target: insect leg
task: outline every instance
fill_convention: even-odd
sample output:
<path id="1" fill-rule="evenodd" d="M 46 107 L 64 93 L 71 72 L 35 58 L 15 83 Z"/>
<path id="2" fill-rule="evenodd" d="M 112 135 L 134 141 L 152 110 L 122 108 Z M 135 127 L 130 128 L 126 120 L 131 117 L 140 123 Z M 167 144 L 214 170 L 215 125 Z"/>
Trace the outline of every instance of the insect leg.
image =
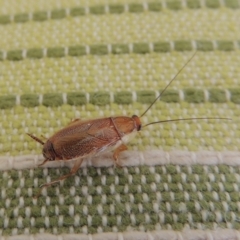
<path id="1" fill-rule="evenodd" d="M 56 183 L 69 177 L 73 175 L 77 172 L 81 165 L 82 164 L 83 158 L 81 158 L 77 160 L 76 161 L 73 167 L 68 174 L 65 175 L 49 183 L 47 183 L 41 186 L 42 187 L 47 187 L 51 186 L 51 185 Z"/>
<path id="2" fill-rule="evenodd" d="M 42 163 L 38 165 L 39 167 L 43 165 L 50 160 L 46 159 L 42 162 Z"/>
<path id="3" fill-rule="evenodd" d="M 57 179 L 49 183 L 46 183 L 42 185 L 41 184 L 41 188 L 39 192 L 35 197 L 36 198 L 38 198 L 40 195 L 43 189 L 43 188 L 47 187 L 46 188 L 67 178 L 73 175 L 77 172 L 81 165 L 83 160 L 83 158 L 78 158 L 80 159 L 76 159 L 76 160 L 73 167 L 72 168 L 68 174 L 64 175 Z"/>
<path id="4" fill-rule="evenodd" d="M 123 144 L 121 145 L 117 148 L 116 149 L 114 152 L 113 157 L 117 166 L 120 167 L 122 166 L 118 163 L 118 157 L 120 153 L 121 152 L 127 150 L 127 146 Z"/>

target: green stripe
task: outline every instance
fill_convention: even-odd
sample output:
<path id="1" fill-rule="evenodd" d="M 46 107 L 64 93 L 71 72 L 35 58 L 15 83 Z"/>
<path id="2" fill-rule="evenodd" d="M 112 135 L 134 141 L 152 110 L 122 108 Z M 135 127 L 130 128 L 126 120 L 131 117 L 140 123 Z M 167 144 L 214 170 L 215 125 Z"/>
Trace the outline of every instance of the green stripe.
<path id="1" fill-rule="evenodd" d="M 230 89 L 231 95 L 231 101 L 235 103 L 236 104 L 240 104 L 240 89 L 234 88 L 236 89 Z"/>
<path id="2" fill-rule="evenodd" d="M 137 94 L 137 102 L 143 103 L 147 103 L 149 104 L 153 102 L 156 97 L 155 92 L 153 91 L 149 91 L 146 90 L 142 91 L 138 91 Z"/>
<path id="3" fill-rule="evenodd" d="M 5 210 L 1 212 L 0 226 L 3 230 L 3 235 L 9 235 L 17 226 L 22 217 L 22 229 L 18 228 L 19 234 L 24 227 L 29 229 L 30 233 L 36 233 L 41 229 L 51 233 L 55 230 L 62 232 L 68 232 L 70 226 L 75 226 L 74 232 L 79 233 L 83 231 L 82 227 L 86 227 L 89 233 L 97 233 L 99 226 L 104 231 L 109 231 L 114 227 L 122 231 L 131 226 L 137 229 L 144 225 L 146 230 L 154 230 L 157 224 L 166 230 L 169 225 L 175 230 L 182 230 L 187 223 L 193 229 L 198 228 L 198 223 L 202 223 L 211 230 L 218 221 L 218 226 L 225 226 L 226 222 L 236 229 L 240 229 L 240 223 L 235 220 L 240 218 L 239 207 L 240 196 L 236 185 L 239 185 L 240 173 L 240 166 L 233 167 L 224 165 L 205 166 L 201 165 L 185 166 L 166 165 L 153 167 L 144 166 L 121 168 L 90 168 L 80 169 L 76 175 L 81 179 L 77 184 L 73 176 L 64 181 L 62 185 L 57 184 L 47 189 L 47 200 L 44 196 L 40 196 L 35 204 L 31 197 L 39 191 L 39 186 L 47 181 L 47 176 L 53 180 L 69 172 L 66 168 L 53 169 L 15 170 L 7 171 L 0 174 L 0 180 L 3 193 L 3 201 L 0 201 L 0 208 Z M 103 222 L 103 215 L 107 219 L 106 227 Z M 75 221 L 75 217 L 79 217 L 79 221 Z M 63 201 L 59 202 L 60 194 Z M 21 198 L 21 206 L 18 205 Z M 46 210 L 46 200 L 48 205 Z M 121 218 L 120 223 L 117 218 Z"/>
<path id="4" fill-rule="evenodd" d="M 166 7 L 172 10 L 181 10 L 182 9 L 182 5 L 180 0 L 170 0 L 166 2 Z"/>
<path id="5" fill-rule="evenodd" d="M 7 52 L 7 56 L 6 59 L 10 61 L 16 61 L 23 60 L 23 50 L 11 50 Z"/>
<path id="6" fill-rule="evenodd" d="M 0 96 L 0 109 L 6 109 L 13 108 L 16 104 L 16 96 L 12 95 L 8 95 L 4 96 Z"/>
<path id="7" fill-rule="evenodd" d="M 180 90 L 169 90 L 165 91 L 163 95 L 159 100 L 167 103 L 185 101 L 191 103 L 203 103 L 207 101 L 214 103 L 225 103 L 228 101 L 225 89 L 217 89 L 213 88 L 211 89 L 205 90 L 209 96 L 207 100 L 204 94 L 204 90 L 200 89 L 189 88 L 187 89 L 182 89 L 183 95 L 183 99 L 180 99 Z M 78 106 L 88 104 L 88 95 L 89 97 L 89 103 L 94 105 L 103 106 L 111 103 L 110 94 L 109 92 L 103 92 L 96 92 L 90 93 L 78 92 L 66 93 L 66 104 Z M 42 96 L 42 105 L 50 107 L 55 107 L 60 106 L 64 104 L 63 97 L 63 93 L 47 93 Z M 20 96 L 20 105 L 29 108 L 41 105 L 40 104 L 40 95 L 34 94 L 24 94 Z M 133 94 L 129 91 L 122 91 L 120 92 L 112 93 L 113 97 L 113 102 L 117 104 L 130 104 L 134 102 Z M 136 91 L 136 101 L 145 104 L 149 104 L 153 102 L 156 96 L 156 91 L 148 90 Z M 0 96 L 0 109 L 6 109 L 13 108 L 16 104 L 17 100 L 17 96 L 13 95 L 6 95 L 4 96 Z M 236 104 L 240 104 L 240 89 L 229 89 L 230 101 Z M 160 91 L 157 91 L 159 95 Z"/>
<path id="8" fill-rule="evenodd" d="M 223 51 L 233 51 L 235 47 L 234 41 L 220 41 L 216 40 L 216 46 L 214 50 L 214 46 L 213 41 L 201 40 L 195 40 L 191 41 L 183 40 L 176 40 L 171 43 L 162 41 L 152 43 L 151 45 L 148 43 L 119 44 L 102 44 L 86 46 L 78 46 L 58 47 L 54 47 L 46 48 L 46 57 L 53 58 L 59 58 L 67 56 L 71 56 L 75 57 L 87 55 L 87 54 L 94 55 L 120 54 L 128 54 L 132 52 L 136 54 L 145 54 L 153 52 L 161 53 L 173 51 L 196 51 L 194 50 L 203 51 L 212 51 L 216 50 Z M 33 58 L 38 59 L 44 57 L 44 50 L 40 48 L 29 48 L 31 49 L 22 50 L 18 49 L 14 50 L 6 51 L 6 59 L 3 58 L 3 53 L 4 52 L 0 51 L 0 60 L 19 61 L 25 58 Z M 239 41 L 237 41 L 236 48 L 240 49 Z M 87 53 L 87 47 L 90 50 Z M 26 56 L 24 56 L 24 52 L 26 52 Z M 192 46 L 195 44 L 196 48 Z"/>
<path id="9" fill-rule="evenodd" d="M 43 100 L 42 104 L 45 106 L 50 107 L 57 107 L 63 105 L 63 101 L 62 94 L 56 93 L 48 93 L 43 95 Z"/>
<path id="10" fill-rule="evenodd" d="M 92 104 L 101 106 L 106 105 L 110 103 L 110 94 L 107 92 L 97 92 L 95 93 L 91 93 L 90 96 L 90 103 L 92 103 Z"/>
<path id="11" fill-rule="evenodd" d="M 44 21 L 48 19 L 48 12 L 46 11 L 40 11 L 38 12 L 34 12 L 33 15 L 33 19 L 32 17 L 33 21 Z"/>
<path id="12" fill-rule="evenodd" d="M 184 92 L 185 100 L 190 103 L 203 103 L 204 101 L 204 92 L 202 90 L 198 89 L 188 89 L 184 90 Z"/>
<path id="13" fill-rule="evenodd" d="M 81 16 L 86 15 L 86 10 L 90 14 L 96 15 L 111 14 L 121 14 L 125 12 L 134 13 L 142 13 L 146 11 L 159 12 L 164 8 L 175 11 L 183 9 L 182 1 L 178 0 L 168 0 L 164 6 L 162 2 L 154 2 L 144 3 L 144 5 L 140 3 L 131 3 L 126 5 L 120 4 L 98 5 L 87 7 L 76 7 L 70 8 L 69 14 L 73 17 L 77 17 Z M 54 19 L 62 19 L 67 17 L 67 9 L 54 9 L 49 11 L 38 11 L 32 13 L 32 19 L 30 19 L 30 15 L 27 13 L 21 13 L 13 15 L 13 22 L 18 23 L 24 23 L 31 20 L 36 21 L 44 21 Z M 212 9 L 220 8 L 221 6 L 220 0 L 206 0 L 205 4 L 206 5 L 202 7 L 201 0 L 187 0 L 184 8 L 195 9 L 199 9 L 205 7 Z M 239 0 L 225 0 L 224 5 L 226 8 L 235 9 L 240 7 Z M 0 24 L 8 24 L 12 23 L 10 15 L 0 15 Z"/>
<path id="14" fill-rule="evenodd" d="M 215 9 L 220 7 L 220 1 L 216 0 L 206 0 L 205 5 L 206 3 L 206 7 Z"/>

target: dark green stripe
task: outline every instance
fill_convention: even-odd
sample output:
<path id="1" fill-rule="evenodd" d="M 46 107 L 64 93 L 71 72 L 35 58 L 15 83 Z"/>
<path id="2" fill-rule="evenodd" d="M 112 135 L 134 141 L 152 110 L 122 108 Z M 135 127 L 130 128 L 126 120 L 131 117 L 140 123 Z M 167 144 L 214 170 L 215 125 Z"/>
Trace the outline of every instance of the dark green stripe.
<path id="1" fill-rule="evenodd" d="M 212 102 L 219 103 L 223 103 L 227 101 L 226 96 L 225 90 L 217 89 L 210 89 L 209 92 L 209 101 Z"/>
<path id="2" fill-rule="evenodd" d="M 128 8 L 129 12 L 134 13 L 142 13 L 144 9 L 142 4 L 134 3 L 130 3 L 132 4 L 128 4 Z"/>
<path id="3" fill-rule="evenodd" d="M 149 45 L 148 43 L 135 43 L 133 46 L 133 52 L 139 54 L 143 54 L 148 53 L 150 52 Z"/>
<path id="4" fill-rule="evenodd" d="M 179 92 L 176 90 L 166 90 L 162 96 L 161 96 L 160 100 L 166 102 L 179 102 L 180 100 L 179 96 Z"/>
<path id="5" fill-rule="evenodd" d="M 153 2 L 151 3 L 152 2 L 148 3 L 148 7 L 149 11 L 157 12 L 162 10 L 162 4 L 159 2 Z"/>
<path id="6" fill-rule="evenodd" d="M 4 109 L 13 108 L 16 104 L 16 97 L 13 95 L 8 95 L 4 96 L 0 96 L 0 109 Z"/>
<path id="7" fill-rule="evenodd" d="M 29 15 L 26 13 L 21 13 L 23 14 L 18 14 L 14 15 L 14 22 L 20 23 L 24 23 L 28 21 L 29 21 Z"/>
<path id="8" fill-rule="evenodd" d="M 191 9 L 197 9 L 201 8 L 201 4 L 199 0 L 187 0 L 187 7 Z"/>
<path id="9" fill-rule="evenodd" d="M 90 48 L 90 54 L 95 55 L 104 55 L 108 54 L 108 50 L 107 45 L 92 45 Z"/>
<path id="10" fill-rule="evenodd" d="M 154 52 L 170 52 L 171 50 L 171 46 L 169 42 L 156 42 L 155 44 L 154 42 L 153 48 Z"/>
<path id="11" fill-rule="evenodd" d="M 240 89 L 235 89 L 237 88 L 233 89 L 229 89 L 229 90 L 231 94 L 231 101 L 236 104 L 240 104 Z"/>
<path id="12" fill-rule="evenodd" d="M 179 40 L 174 42 L 175 44 L 175 50 L 178 51 L 189 51 L 193 50 L 192 46 L 192 42 L 191 41 L 183 40 Z"/>
<path id="13" fill-rule="evenodd" d="M 43 50 L 41 49 L 35 48 L 31 48 L 33 49 L 29 49 L 28 48 L 26 57 L 29 58 L 43 58 Z"/>
<path id="14" fill-rule="evenodd" d="M 82 180 L 77 184 L 73 177 L 68 178 L 61 184 L 56 184 L 47 189 L 47 197 L 41 196 L 35 202 L 31 197 L 39 192 L 39 187 L 34 187 L 36 182 L 40 185 L 46 183 L 48 176 L 52 180 L 70 172 L 67 168 L 50 169 L 16 170 L 5 171 L 0 176 L 1 187 L 4 191 L 4 199 L 0 203 L 0 208 L 4 210 L 0 219 L 0 228 L 4 235 L 9 235 L 17 229 L 19 235 L 27 227 L 30 233 L 36 233 L 42 231 L 52 233 L 57 230 L 58 233 L 69 233 L 69 227 L 74 226 L 74 233 L 82 233 L 84 225 L 90 234 L 96 233 L 100 226 L 104 232 L 110 232 L 114 226 L 120 231 L 124 231 L 131 226 L 136 230 L 144 225 L 146 231 L 154 230 L 156 225 L 160 224 L 162 229 L 168 229 L 170 224 L 173 230 L 181 230 L 187 225 L 194 229 L 198 229 L 198 223 L 204 224 L 209 229 L 214 229 L 218 226 L 225 227 L 230 224 L 235 230 L 240 229 L 240 223 L 235 220 L 240 218 L 239 207 L 240 195 L 236 186 L 239 185 L 240 171 L 240 166 L 215 165 L 211 166 L 198 165 L 186 166 L 165 165 L 163 166 L 154 166 L 154 174 L 152 171 L 153 167 L 143 166 L 123 168 L 91 168 L 79 169 L 76 175 Z M 59 217 L 63 217 L 62 225 L 59 225 Z M 22 217 L 22 228 L 18 227 L 20 219 Z M 103 222 L 103 215 L 107 220 L 106 227 Z M 49 218 L 49 226 L 46 226 L 46 218 Z M 75 216 L 79 216 L 79 221 L 75 222 Z M 91 217 L 91 225 L 89 226 L 88 217 Z M 19 199 L 21 199 L 23 206 L 19 206 Z M 118 225 L 118 217 L 121 217 L 121 223 Z M 132 221 L 131 214 L 134 215 L 135 222 Z M 59 194 L 63 201 L 59 203 Z M 146 214 L 149 218 L 150 222 L 146 221 Z M 157 174 L 161 181 L 156 181 Z M 98 212 L 101 205 L 103 212 Z M 75 193 L 70 193 L 74 187 Z M 116 176 L 119 181 L 116 185 Z M 78 197 L 79 203 L 75 202 Z M 30 189 L 33 189 L 32 196 Z"/>
<path id="15" fill-rule="evenodd" d="M 202 90 L 196 89 L 185 89 L 184 91 L 184 95 L 185 101 L 186 101 L 190 103 L 203 103 L 205 101 L 204 96 L 204 92 Z"/>
<path id="16" fill-rule="evenodd" d="M 222 51 L 234 51 L 234 41 L 216 41 L 216 49 L 214 49 L 213 45 L 213 41 L 201 40 L 192 41 L 182 40 L 178 40 L 173 42 L 172 50 L 170 42 L 166 42 L 162 41 L 152 43 L 152 50 L 149 43 L 132 43 L 132 49 L 133 53 L 138 54 L 145 54 L 153 52 L 162 53 L 173 51 L 196 51 L 194 50 L 203 51 L 212 51 L 217 50 Z M 131 49 L 129 46 L 130 44 L 101 44 L 97 45 L 89 45 L 89 54 L 94 55 L 120 54 L 127 54 L 131 53 Z M 69 52 L 65 54 L 65 47 L 52 47 L 46 49 L 46 57 L 55 58 L 65 57 L 66 55 L 75 57 L 79 56 L 83 56 L 87 54 L 86 46 L 70 46 L 66 47 Z M 15 49 L 17 50 L 11 50 L 6 52 L 6 60 L 15 61 L 23 60 L 23 50 Z M 26 58 L 43 58 L 44 56 L 42 48 L 31 48 L 26 50 Z M 3 57 L 3 52 L 0 51 L 0 60 L 5 60 Z M 240 41 L 237 41 L 236 47 L 240 48 Z M 196 49 L 192 47 L 194 42 L 196 46 Z"/>
<path id="17" fill-rule="evenodd" d="M 72 93 L 68 93 L 67 96 L 67 102 L 69 105 L 73 105 L 77 106 L 79 105 L 83 105 L 87 103 L 86 94 L 81 92 L 74 92 Z"/>
<path id="18" fill-rule="evenodd" d="M 238 9 L 240 5 L 238 0 L 225 0 L 224 2 L 226 7 L 236 9 L 237 7 Z"/>
<path id="19" fill-rule="evenodd" d="M 1 16 L 0 17 L 0 24 L 9 24 L 11 22 L 10 19 L 10 15 L 3 15 Z"/>
<path id="20" fill-rule="evenodd" d="M 62 94 L 56 93 L 48 93 L 43 95 L 43 100 L 42 104 L 45 106 L 50 107 L 55 107 L 63 105 L 63 101 Z"/>
<path id="21" fill-rule="evenodd" d="M 198 40 L 197 42 L 196 40 L 196 45 L 198 50 L 201 51 L 213 51 L 214 49 L 213 43 L 210 41 L 202 40 Z"/>
<path id="22" fill-rule="evenodd" d="M 23 96 L 22 94 L 20 98 L 21 104 L 22 106 L 27 107 L 35 107 L 39 105 L 39 96 L 34 94 L 23 94 Z"/>
<path id="23" fill-rule="evenodd" d="M 191 88 L 186 89 L 182 89 L 183 93 L 184 93 L 182 101 L 185 101 L 191 103 L 204 103 L 206 100 L 204 96 L 204 90 Z M 59 93 L 48 93 L 43 95 L 43 99 L 42 103 L 44 106 L 55 107 L 63 105 L 63 94 Z M 77 106 L 87 104 L 87 94 L 84 92 L 72 92 L 66 94 L 67 99 L 66 104 L 73 105 Z M 90 98 L 89 101 L 91 104 L 98 105 L 106 105 L 110 103 L 110 92 L 99 92 L 89 93 Z M 226 103 L 227 101 L 226 93 L 224 89 L 218 89 L 212 88 L 207 90 L 209 97 L 208 101 L 215 103 Z M 39 95 L 35 94 L 24 94 L 20 96 L 20 105 L 27 107 L 34 107 L 40 105 L 39 99 Z M 133 97 L 132 92 L 128 91 L 122 91 L 120 92 L 113 93 L 114 102 L 117 104 L 131 104 L 133 101 Z M 156 92 L 149 90 L 144 90 L 140 91 L 137 91 L 137 97 L 136 101 L 145 104 L 149 104 L 153 102 L 156 97 Z M 0 96 L 0 109 L 13 108 L 16 104 L 16 95 L 7 95 L 5 96 Z M 164 92 L 163 96 L 161 96 L 160 101 L 169 102 L 180 102 L 179 91 L 169 89 Z M 230 101 L 236 104 L 240 104 L 240 89 L 229 89 Z M 162 91 L 158 91 L 159 94 Z"/>
<path id="24" fill-rule="evenodd" d="M 70 16 L 76 17 L 77 16 L 81 16 L 85 15 L 85 9 L 80 7 L 74 7 L 76 8 L 71 8 L 70 11 Z"/>
<path id="25" fill-rule="evenodd" d="M 113 14 L 120 14 L 124 12 L 124 5 L 116 4 L 112 4 L 114 5 L 109 5 L 109 12 Z"/>
<path id="26" fill-rule="evenodd" d="M 47 20 L 48 16 L 47 15 L 47 10 L 46 12 L 44 11 L 40 11 L 38 12 L 34 12 L 33 15 L 33 21 L 43 21 Z"/>
<path id="27" fill-rule="evenodd" d="M 213 9 L 218 8 L 220 7 L 220 1 L 218 0 L 205 0 L 206 7 L 211 8 L 215 8 Z"/>
<path id="28" fill-rule="evenodd" d="M 71 46 L 73 47 L 69 47 L 69 51 L 68 52 L 69 56 L 82 56 L 87 54 L 86 51 L 86 47 L 84 46 Z"/>
<path id="29" fill-rule="evenodd" d="M 64 49 L 63 47 L 55 47 L 51 48 L 48 48 L 47 51 L 47 56 L 49 57 L 58 58 L 63 57 L 65 56 Z"/>
<path id="30" fill-rule="evenodd" d="M 23 59 L 23 51 L 21 50 L 11 50 L 7 52 L 7 60 L 12 61 L 18 61 Z"/>
<path id="31" fill-rule="evenodd" d="M 108 14 L 106 10 L 108 7 L 108 13 L 113 14 L 123 14 L 126 10 L 131 13 L 142 13 L 146 11 L 143 4 L 139 3 L 134 3 L 134 2 L 127 5 L 127 9 L 123 4 L 96 5 L 88 8 L 89 14 L 98 15 Z M 49 19 L 61 19 L 66 18 L 66 9 L 52 9 L 50 13 Z M 167 0 L 166 3 L 166 8 L 174 11 L 182 9 L 182 5 L 181 0 Z M 147 7 L 148 11 L 159 12 L 163 9 L 162 2 L 154 1 L 149 3 L 145 3 L 146 7 Z M 33 15 L 32 20 L 35 21 L 44 21 L 48 20 L 48 11 L 38 11 L 31 14 Z M 20 13 L 12 16 L 15 23 L 24 23 L 31 20 L 28 13 Z M 74 7 L 70 9 L 70 16 L 75 17 L 82 16 L 86 14 L 86 8 L 82 7 Z M 186 0 L 186 7 L 190 9 L 198 9 L 202 7 L 201 0 Z M 221 8 L 220 0 L 205 0 L 205 7 L 212 9 Z M 240 7 L 239 0 L 225 0 L 224 3 L 226 8 L 236 9 Z M 7 24 L 11 23 L 10 15 L 0 15 L 0 24 Z"/>
<path id="32" fill-rule="evenodd" d="M 101 5 L 97 6 L 93 6 L 89 8 L 89 13 L 94 15 L 105 14 L 105 6 L 104 5 Z"/>
<path id="33" fill-rule="evenodd" d="M 127 91 L 123 91 L 121 92 L 117 92 L 114 97 L 115 101 L 114 102 L 118 104 L 131 104 L 133 99 L 132 97 L 132 93 Z"/>
<path id="34" fill-rule="evenodd" d="M 90 96 L 90 103 L 92 103 L 92 104 L 101 106 L 106 105 L 110 103 L 110 96 L 108 92 L 98 92 L 96 93 L 91 93 Z"/>
<path id="35" fill-rule="evenodd" d="M 180 0 L 169 0 L 166 2 L 167 8 L 168 8 L 172 10 L 181 10 L 182 9 L 182 5 Z"/>
<path id="36" fill-rule="evenodd" d="M 4 60 L 3 53 L 4 52 L 0 51 L 0 61 Z"/>
<path id="37" fill-rule="evenodd" d="M 231 41 L 220 41 L 216 42 L 218 43 L 218 49 L 222 51 L 233 51 L 234 49 L 234 43 Z"/>
<path id="38" fill-rule="evenodd" d="M 143 103 L 147 103 L 149 104 L 153 102 L 156 97 L 156 95 L 154 91 L 151 91 L 146 90 L 142 91 L 138 91 L 137 94 L 137 102 Z"/>
<path id="39" fill-rule="evenodd" d="M 53 10 L 51 13 L 51 18 L 54 19 L 61 19 L 66 17 L 66 13 L 65 9 L 59 9 L 57 10 Z"/>

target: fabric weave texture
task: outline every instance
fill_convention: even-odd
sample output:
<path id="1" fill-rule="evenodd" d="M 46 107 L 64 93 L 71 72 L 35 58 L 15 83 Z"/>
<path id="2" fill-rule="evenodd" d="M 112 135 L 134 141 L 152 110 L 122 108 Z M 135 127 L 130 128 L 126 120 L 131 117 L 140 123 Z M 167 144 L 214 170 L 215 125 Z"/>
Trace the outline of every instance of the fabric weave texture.
<path id="1" fill-rule="evenodd" d="M 76 239 L 191 239 L 240 239 L 240 157 L 239 153 L 240 139 L 240 4 L 239 0 L 116 0 L 111 2 L 104 0 L 77 1 L 73 0 L 45 1 L 25 0 L 19 1 L 5 0 L 0 2 L 0 114 L 0 233 L 1 239 Z M 115 167 L 111 152 L 86 159 L 76 175 L 43 191 L 40 197 L 35 199 L 41 185 L 69 172 L 73 162 L 49 163 L 40 168 L 42 146 L 28 137 L 26 133 L 34 134 L 44 140 L 75 119 L 90 119 L 104 117 L 141 115 L 196 51 L 195 56 L 171 84 L 160 99 L 141 119 L 143 125 L 162 120 L 189 118 L 228 118 L 232 119 L 198 120 L 163 123 L 145 127 L 128 145 L 128 150 L 120 155 L 121 168 Z"/>

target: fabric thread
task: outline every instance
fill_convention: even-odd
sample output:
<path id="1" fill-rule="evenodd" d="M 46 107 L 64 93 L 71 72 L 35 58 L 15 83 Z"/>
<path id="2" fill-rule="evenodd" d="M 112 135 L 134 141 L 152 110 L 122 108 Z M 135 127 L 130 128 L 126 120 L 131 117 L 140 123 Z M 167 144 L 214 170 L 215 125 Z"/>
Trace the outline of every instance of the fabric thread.
<path id="1" fill-rule="evenodd" d="M 0 238 L 5 239 L 110 239 L 126 240 L 139 239 L 186 239 L 197 240 L 204 239 L 219 240 L 240 239 L 240 208 L 240 157 L 239 153 L 240 139 L 240 92 L 239 88 L 240 36 L 239 26 L 240 0 L 172 0 L 168 1 L 116 0 L 110 4 L 105 0 L 53 0 L 43 1 L 27 0 L 21 1 L 7 0 L 0 3 L 0 24 L 2 36 L 0 40 L 0 204 Z M 38 199 L 34 198 L 38 193 L 42 184 L 52 181 L 69 172 L 75 162 L 71 161 L 50 162 L 41 168 L 37 165 L 43 161 L 42 147 L 25 133 L 32 133 L 44 141 L 76 119 L 82 120 L 120 116 L 141 116 L 158 95 L 169 83 L 171 79 L 175 79 L 161 97 L 141 119 L 142 131 L 127 145 L 128 150 L 119 154 L 120 169 L 114 166 L 113 151 L 86 159 L 75 175 L 42 191 Z M 206 118 L 220 118 L 227 117 L 231 119 L 197 120 L 161 123 L 144 127 L 145 124 L 163 120 L 201 117 Z M 195 52 L 195 56 L 176 77 L 178 72 Z"/>

